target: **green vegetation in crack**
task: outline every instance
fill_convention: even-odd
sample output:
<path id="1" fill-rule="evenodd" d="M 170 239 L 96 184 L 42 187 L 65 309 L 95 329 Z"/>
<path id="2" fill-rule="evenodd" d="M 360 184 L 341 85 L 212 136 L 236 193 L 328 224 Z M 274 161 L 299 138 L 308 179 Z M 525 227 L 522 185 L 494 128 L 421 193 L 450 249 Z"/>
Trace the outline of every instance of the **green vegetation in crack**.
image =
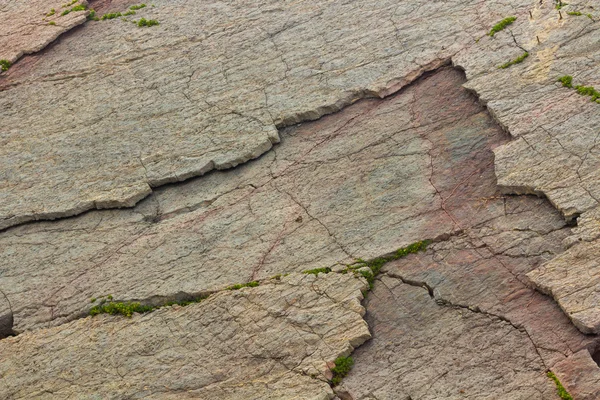
<path id="1" fill-rule="evenodd" d="M 227 287 L 226 290 L 238 290 L 247 287 L 256 287 L 260 285 L 261 284 L 257 281 L 253 281 L 246 283 L 242 284 L 238 284 Z"/>
<path id="2" fill-rule="evenodd" d="M 54 10 L 56 9 L 52 8 L 49 13 L 46 14 L 46 17 L 49 17 L 54 15 L 56 11 Z"/>
<path id="3" fill-rule="evenodd" d="M 488 35 L 492 37 L 497 33 L 503 30 L 508 26 L 515 22 L 517 18 L 515 17 L 507 17 L 492 27 L 492 28 L 488 34 Z"/>
<path id="4" fill-rule="evenodd" d="M 94 9 L 90 9 L 90 12 L 87 18 L 87 20 L 99 21 L 101 19 L 96 15 L 96 11 Z"/>
<path id="5" fill-rule="evenodd" d="M 547 376 L 553 380 L 556 385 L 557 389 L 557 393 L 559 397 L 563 400 L 573 400 L 573 398 L 563 386 L 556 375 L 552 372 L 550 370 L 547 374 Z"/>
<path id="6" fill-rule="evenodd" d="M 51 26 L 56 26 L 56 23 L 53 21 L 51 21 L 47 24 Z"/>
<path id="7" fill-rule="evenodd" d="M 199 296 L 188 300 L 169 301 L 157 306 L 142 305 L 140 302 L 113 302 L 112 299 L 113 299 L 112 295 L 100 297 L 100 304 L 94 306 L 89 310 L 89 315 L 93 316 L 101 314 L 118 315 L 122 315 L 126 317 L 131 317 L 135 313 L 147 313 L 163 307 L 178 305 L 184 307 L 188 305 L 198 303 L 208 298 L 208 295 Z M 95 303 L 99 299 L 95 298 L 91 298 L 91 303 Z"/>
<path id="8" fill-rule="evenodd" d="M 369 288 L 372 289 L 376 277 L 380 272 L 383 266 L 388 262 L 397 260 L 411 254 L 425 251 L 430 242 L 426 240 L 414 243 L 404 248 L 400 248 L 390 255 L 382 257 L 380 257 L 367 261 L 359 259 L 353 264 L 349 265 L 347 270 L 344 272 L 352 271 L 357 274 L 361 275 L 366 279 L 369 284 Z"/>
<path id="9" fill-rule="evenodd" d="M 133 11 L 141 9 L 146 7 L 146 4 L 142 3 L 143 4 L 131 6 L 130 9 L 130 10 L 134 10 Z"/>
<path id="10" fill-rule="evenodd" d="M 309 270 L 303 271 L 304 274 L 312 274 L 317 275 L 320 273 L 324 273 L 326 274 L 332 272 L 332 269 L 328 267 L 324 268 L 317 268 Z"/>
<path id="11" fill-rule="evenodd" d="M 11 66 L 12 65 L 11 62 L 5 59 L 1 59 L 3 60 L 0 60 L 0 70 L 4 72 L 8 70 Z"/>
<path id="12" fill-rule="evenodd" d="M 354 359 L 350 356 L 346 357 L 339 357 L 334 361 L 335 367 L 331 369 L 333 376 L 331 382 L 333 386 L 339 385 L 344 377 L 347 376 L 351 369 L 354 364 Z"/>
<path id="13" fill-rule="evenodd" d="M 584 15 L 588 17 L 589 19 L 594 20 L 592 14 L 588 13 L 585 14 L 579 11 L 568 11 L 567 14 L 571 16 L 582 16 Z"/>
<path id="14" fill-rule="evenodd" d="M 64 10 L 61 14 L 61 16 L 64 16 L 72 12 L 80 11 L 84 11 L 88 8 L 86 6 L 82 5 L 78 5 L 70 9 Z"/>
<path id="15" fill-rule="evenodd" d="M 146 18 L 141 18 L 137 23 L 138 27 L 149 27 L 157 25 L 159 25 L 159 23 L 158 21 L 153 19 L 149 20 L 144 19 Z"/>
<path id="16" fill-rule="evenodd" d="M 573 77 L 569 75 L 564 76 L 560 77 L 556 80 L 562 83 L 563 87 L 571 88 L 576 90 L 579 95 L 586 96 L 590 96 L 592 101 L 600 104 L 600 93 L 593 86 L 589 86 L 577 85 L 573 86 Z"/>
<path id="17" fill-rule="evenodd" d="M 521 63 L 529 56 L 529 53 L 528 52 L 524 52 L 521 56 L 518 57 L 513 60 L 507 62 L 503 64 L 498 67 L 500 69 L 504 69 L 508 68 L 513 65 Z"/>
<path id="18" fill-rule="evenodd" d="M 78 2 L 80 0 L 73 0 L 70 2 L 62 5 L 63 8 L 71 7 L 70 6 Z"/>
<path id="19" fill-rule="evenodd" d="M 561 10 L 564 6 L 568 5 L 567 3 L 563 3 L 563 2 L 559 0 L 555 0 L 555 7 L 557 10 Z"/>
<path id="20" fill-rule="evenodd" d="M 123 15 L 119 12 L 115 13 L 110 13 L 104 14 L 101 18 L 102 21 L 107 20 L 114 19 L 118 17 L 120 17 Z"/>

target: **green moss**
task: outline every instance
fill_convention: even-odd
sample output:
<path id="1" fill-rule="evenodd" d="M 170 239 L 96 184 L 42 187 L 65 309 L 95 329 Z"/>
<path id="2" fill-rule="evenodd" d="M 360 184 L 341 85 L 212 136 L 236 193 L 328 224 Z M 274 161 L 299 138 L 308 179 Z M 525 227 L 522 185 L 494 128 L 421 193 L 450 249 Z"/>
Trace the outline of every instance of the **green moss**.
<path id="1" fill-rule="evenodd" d="M 129 11 L 128 11 L 122 14 L 124 16 L 126 16 L 135 15 L 136 13 L 137 12 L 131 10 Z"/>
<path id="2" fill-rule="evenodd" d="M 372 289 L 376 276 L 380 273 L 382 266 L 391 261 L 397 260 L 411 254 L 426 250 L 429 243 L 429 241 L 419 241 L 408 246 L 397 250 L 392 254 L 388 256 L 380 257 L 367 261 L 359 259 L 353 264 L 348 267 L 348 269 L 357 272 L 365 278 L 369 284 L 369 287 Z M 357 271 L 364 267 L 370 267 L 371 273 L 365 270 Z"/>
<path id="3" fill-rule="evenodd" d="M 595 102 L 596 100 L 600 99 L 600 92 L 598 92 L 595 88 L 591 86 L 586 86 L 578 85 L 574 87 L 580 95 L 589 96 L 591 96 L 591 100 Z"/>
<path id="4" fill-rule="evenodd" d="M 500 69 L 504 69 L 508 68 L 513 65 L 518 64 L 524 61 L 529 55 L 529 54 L 527 51 L 520 56 L 515 59 L 503 64 L 498 67 Z"/>
<path id="5" fill-rule="evenodd" d="M 85 11 L 87 8 L 86 6 L 82 5 L 78 5 L 70 9 L 64 10 L 61 14 L 61 16 L 64 16 L 70 13 L 71 12 L 81 11 Z"/>
<path id="6" fill-rule="evenodd" d="M 117 18 L 122 16 L 123 15 L 119 12 L 115 13 L 110 13 L 104 14 L 101 18 L 101 20 L 108 20 Z"/>
<path id="7" fill-rule="evenodd" d="M 333 374 L 332 383 L 335 386 L 339 384 L 345 376 L 347 376 L 351 369 L 354 363 L 353 359 L 350 355 L 349 357 L 338 357 L 335 361 L 335 367 L 331 369 Z"/>
<path id="8" fill-rule="evenodd" d="M 557 377 L 553 372 L 549 371 L 546 375 L 553 380 L 557 387 L 557 393 L 559 397 L 563 400 L 573 400 L 573 398 L 563 386 Z"/>
<path id="9" fill-rule="evenodd" d="M 558 77 L 558 81 L 562 83 L 563 87 L 573 88 L 572 83 L 573 77 L 569 75 L 566 75 L 559 78 Z"/>
<path id="10" fill-rule="evenodd" d="M 96 15 L 96 11 L 94 9 L 90 9 L 90 12 L 87 18 L 87 20 L 99 21 L 100 20 L 98 16 Z"/>
<path id="11" fill-rule="evenodd" d="M 584 15 L 581 12 L 577 11 L 568 11 L 567 14 L 573 16 L 579 16 Z"/>
<path id="12" fill-rule="evenodd" d="M 319 268 L 303 271 L 304 274 L 312 274 L 317 275 L 320 273 L 324 273 L 326 274 L 332 272 L 331 268 L 327 267 L 325 268 Z"/>
<path id="13" fill-rule="evenodd" d="M 131 10 L 138 10 L 146 7 L 146 4 L 142 3 L 143 4 L 131 6 L 130 9 Z"/>
<path id="14" fill-rule="evenodd" d="M 489 36 L 493 36 L 497 33 L 501 31 L 518 19 L 515 17 L 507 17 L 492 27 L 492 28 L 488 34 Z"/>
<path id="15" fill-rule="evenodd" d="M 91 298 L 90 302 L 93 303 L 98 299 L 95 298 Z"/>
<path id="16" fill-rule="evenodd" d="M 127 317 L 131 317 L 133 313 L 145 313 L 153 310 L 156 307 L 141 305 L 140 303 L 130 302 L 109 302 L 109 303 L 98 305 L 91 308 L 89 312 L 90 315 L 93 316 L 100 314 L 123 315 Z"/>
<path id="17" fill-rule="evenodd" d="M 72 0 L 72 1 L 66 4 L 63 4 L 62 7 L 65 8 L 69 7 L 74 4 L 78 2 L 80 0 Z"/>
<path id="18" fill-rule="evenodd" d="M 254 281 L 250 282 L 242 284 L 238 284 L 227 287 L 226 290 L 238 290 L 245 287 L 256 287 L 260 285 L 261 284 L 257 281 Z"/>
<path id="19" fill-rule="evenodd" d="M 157 25 L 159 25 L 159 22 L 156 20 L 146 20 L 145 18 L 141 18 L 137 23 L 138 27 L 149 27 Z"/>
<path id="20" fill-rule="evenodd" d="M 54 15 L 56 11 L 54 10 L 56 9 L 52 8 L 49 13 L 46 14 L 47 17 Z"/>
<path id="21" fill-rule="evenodd" d="M 49 25 L 54 26 L 57 24 L 53 21 L 50 21 L 48 24 Z"/>
<path id="22" fill-rule="evenodd" d="M 557 4 L 555 6 L 556 9 L 559 10 L 563 8 L 565 6 L 569 4 L 565 3 L 561 2 L 563 1 L 557 1 L 555 0 Z"/>
<path id="23" fill-rule="evenodd" d="M 11 66 L 12 65 L 11 62 L 5 59 L 1 59 L 0 62 L 0 68 L 3 72 L 8 70 Z"/>

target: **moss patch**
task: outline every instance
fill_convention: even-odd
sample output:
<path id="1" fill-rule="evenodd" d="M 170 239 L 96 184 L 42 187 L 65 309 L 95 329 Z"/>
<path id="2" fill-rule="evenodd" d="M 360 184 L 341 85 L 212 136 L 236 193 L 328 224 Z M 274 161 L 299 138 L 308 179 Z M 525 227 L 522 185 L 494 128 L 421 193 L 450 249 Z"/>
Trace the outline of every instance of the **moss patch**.
<path id="1" fill-rule="evenodd" d="M 573 77 L 569 75 L 564 76 L 560 77 L 556 80 L 562 83 L 563 87 L 571 88 L 576 90 L 579 95 L 586 96 L 590 96 L 592 101 L 600 104 L 600 92 L 592 86 L 577 85 L 573 86 Z"/>
<path id="2" fill-rule="evenodd" d="M 242 284 L 238 284 L 227 287 L 226 290 L 238 290 L 245 287 L 256 287 L 260 285 L 261 284 L 257 281 L 253 281 L 246 283 Z"/>
<path id="3" fill-rule="evenodd" d="M 354 364 L 353 358 L 350 356 L 348 357 L 338 357 L 335 361 L 335 367 L 331 369 L 333 376 L 331 383 L 335 386 L 339 384 L 342 380 L 350 371 Z"/>
<path id="4" fill-rule="evenodd" d="M 510 61 L 503 64 L 498 67 L 500 69 L 504 69 L 508 68 L 513 65 L 518 64 L 524 61 L 529 55 L 529 54 L 527 51 L 520 56 Z"/>
<path id="5" fill-rule="evenodd" d="M 191 304 L 199 303 L 209 297 L 208 295 L 201 296 L 192 298 L 188 300 L 184 300 L 170 301 L 160 305 L 155 306 L 143 305 L 138 302 L 112 302 L 112 295 L 100 297 L 100 304 L 92 307 L 89 312 L 89 315 L 93 316 L 101 314 L 120 315 L 131 317 L 135 313 L 147 313 L 163 307 L 178 305 L 184 307 Z M 95 303 L 98 299 L 92 297 L 91 303 Z"/>
<path id="6" fill-rule="evenodd" d="M 11 62 L 5 59 L 1 59 L 3 60 L 0 60 L 0 68 L 3 72 L 8 70 L 11 66 L 12 65 Z"/>
<path id="7" fill-rule="evenodd" d="M 303 271 L 304 274 L 312 274 L 317 275 L 320 273 L 324 273 L 326 274 L 332 272 L 331 268 L 327 267 L 325 268 L 319 268 Z"/>
<path id="8" fill-rule="evenodd" d="M 159 25 L 159 22 L 156 20 L 150 19 L 152 20 L 146 20 L 145 18 L 141 18 L 137 23 L 138 27 L 149 27 Z"/>
<path id="9" fill-rule="evenodd" d="M 492 27 L 492 28 L 488 34 L 488 35 L 493 37 L 495 34 L 503 30 L 508 26 L 515 22 L 517 18 L 515 17 L 507 17 Z"/>
<path id="10" fill-rule="evenodd" d="M 553 380 L 557 387 L 557 393 L 559 397 L 563 400 L 573 400 L 573 398 L 563 386 L 556 375 L 552 372 L 550 370 L 547 374 L 547 376 Z"/>
<path id="11" fill-rule="evenodd" d="M 406 247 L 397 250 L 389 256 L 380 257 L 367 261 L 360 259 L 355 263 L 349 266 L 347 270 L 360 274 L 366 279 L 369 284 L 370 289 L 372 289 L 376 276 L 380 273 L 382 266 L 391 261 L 397 260 L 411 254 L 426 250 L 428 245 L 430 242 L 425 240 L 414 243 Z M 358 270 L 364 267 L 369 267 L 371 272 L 365 270 L 359 271 Z"/>

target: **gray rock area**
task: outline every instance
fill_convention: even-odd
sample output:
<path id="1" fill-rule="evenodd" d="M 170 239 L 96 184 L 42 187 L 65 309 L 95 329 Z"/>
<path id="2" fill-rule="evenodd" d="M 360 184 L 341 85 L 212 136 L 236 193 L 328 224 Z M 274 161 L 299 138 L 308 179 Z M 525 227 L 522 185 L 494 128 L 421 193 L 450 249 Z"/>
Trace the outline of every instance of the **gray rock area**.
<path id="1" fill-rule="evenodd" d="M 0 74 L 0 399 L 315 399 L 358 400 L 560 399 L 554 375 L 575 400 L 600 399 L 600 157 L 596 147 L 600 125 L 599 38 L 600 4 L 594 1 L 412 1 L 157 1 L 133 8 L 130 0 L 89 0 L 97 14 L 129 10 L 129 15 L 107 20 L 86 20 L 89 10 L 62 13 L 78 3 L 0 1 L 0 57 L 15 64 Z M 154 311 L 130 316 L 88 315 L 104 300 L 156 306 Z M 427 250 L 390 260 L 395 251 L 426 239 Z M 352 355 L 354 365 L 348 375 L 337 373 L 336 358 Z M 383 267 L 372 281 L 370 267 L 347 270 L 358 261 Z M 510 16 L 516 20 L 489 36 L 493 25 Z M 168 304 L 207 296 L 203 301 L 184 306 Z M 143 19 L 159 23 L 143 27 Z"/>
<path id="2" fill-rule="evenodd" d="M 197 305 L 167 307 L 144 316 L 138 314 L 131 318 L 103 316 L 78 320 L 61 326 L 0 341 L 0 396 L 4 399 L 96 399 L 150 398 L 155 399 L 329 399 L 334 395 L 326 380 L 331 377 L 327 363 L 347 354 L 371 336 L 362 316 L 364 310 L 360 304 L 365 284 L 351 275 L 332 274 L 319 276 L 294 274 L 256 288 L 217 293 Z"/>

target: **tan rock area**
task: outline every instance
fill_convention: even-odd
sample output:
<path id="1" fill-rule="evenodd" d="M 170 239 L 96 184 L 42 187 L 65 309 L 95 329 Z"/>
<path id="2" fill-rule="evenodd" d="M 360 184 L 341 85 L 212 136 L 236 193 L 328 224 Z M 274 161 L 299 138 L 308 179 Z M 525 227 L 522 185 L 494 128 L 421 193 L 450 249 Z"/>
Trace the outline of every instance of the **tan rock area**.
<path id="1" fill-rule="evenodd" d="M 89 12 L 85 10 L 74 11 L 63 14 L 78 5 L 87 6 L 88 2 L 84 0 L 78 0 L 73 3 L 71 1 L 49 0 L 21 1 L 15 0 L 1 0 L 0 5 L 0 25 L 3 29 L 0 33 L 0 60 L 5 60 L 13 64 L 24 55 L 40 51 L 62 34 L 74 27 L 84 23 Z"/>
<path id="2" fill-rule="evenodd" d="M 110 316 L 90 317 L 49 329 L 0 341 L 0 396 L 4 399 L 94 399 L 148 398 L 153 399 L 327 399 L 334 396 L 327 382 L 330 374 L 327 364 L 340 355 L 347 354 L 371 336 L 362 316 L 364 310 L 360 304 L 365 283 L 349 274 L 309 275 L 293 274 L 278 281 L 274 280 L 259 287 L 217 293 L 200 303 L 182 307 L 167 307 L 144 316 L 138 314 L 130 319 Z"/>
<path id="3" fill-rule="evenodd" d="M 145 4 L 124 0 L 0 2 L 0 57 L 14 64 L 0 74 L 0 399 L 109 399 L 562 400 L 600 400 L 600 157 L 596 147 L 600 125 L 599 39 L 600 3 L 592 1 L 366 1 L 206 1 L 160 0 Z M 114 19 L 100 18 L 108 12 L 121 12 Z M 105 315 L 112 307 L 127 315 Z M 87 18 L 92 7 L 100 19 Z"/>

